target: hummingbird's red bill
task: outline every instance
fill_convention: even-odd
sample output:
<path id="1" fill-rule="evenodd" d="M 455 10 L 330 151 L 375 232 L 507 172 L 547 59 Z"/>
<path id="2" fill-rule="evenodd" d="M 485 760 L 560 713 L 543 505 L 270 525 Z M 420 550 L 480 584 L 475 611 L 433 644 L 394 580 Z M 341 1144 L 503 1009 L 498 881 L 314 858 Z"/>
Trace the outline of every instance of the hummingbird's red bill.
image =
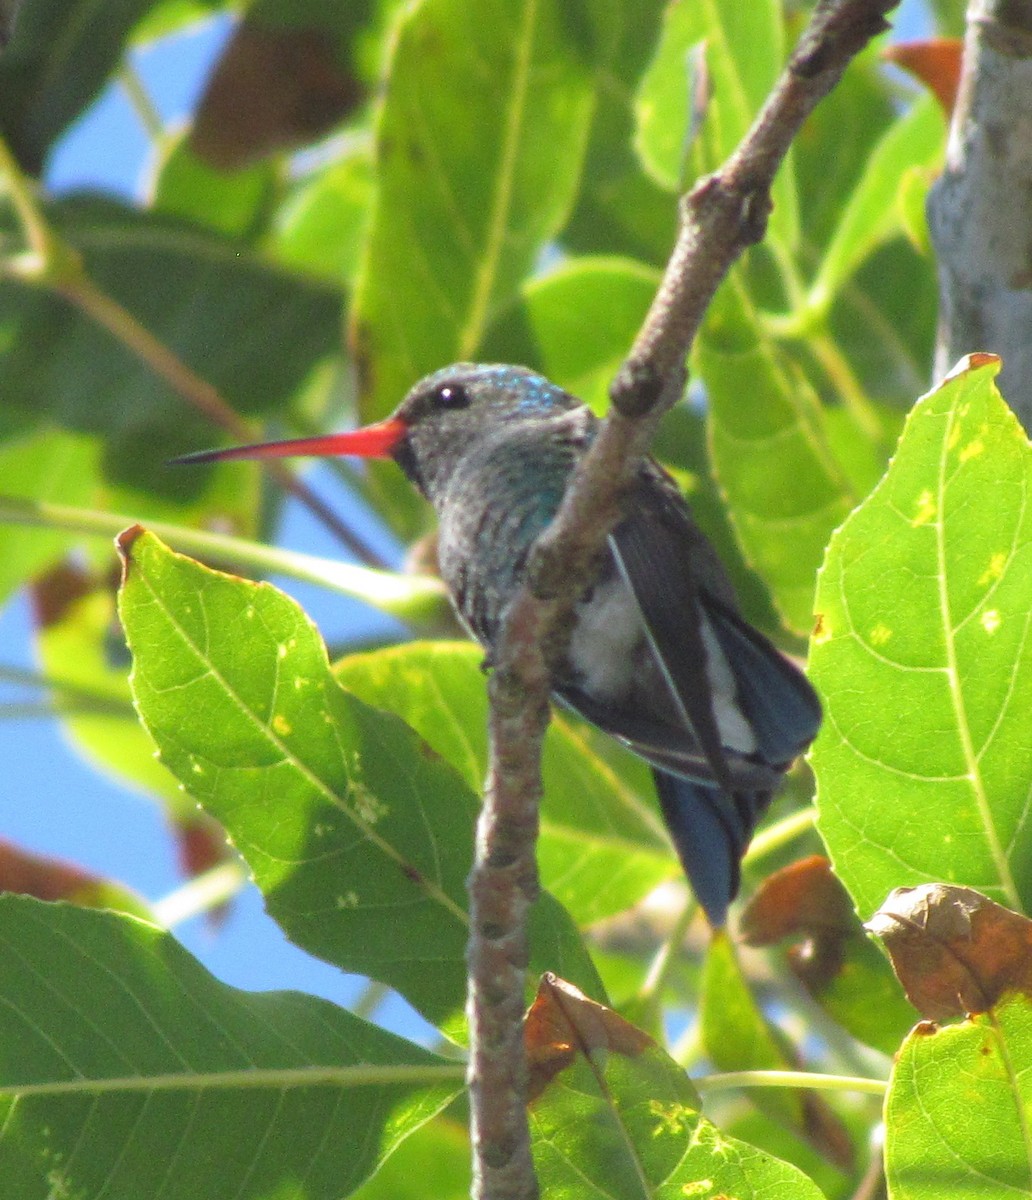
<path id="1" fill-rule="evenodd" d="M 389 458 L 408 430 L 407 422 L 395 417 L 349 432 L 239 446 L 222 449 L 194 452 L 169 460 L 169 465 L 182 465 L 239 460 L 255 460 L 267 458 L 314 456 L 353 456 L 367 458 Z"/>

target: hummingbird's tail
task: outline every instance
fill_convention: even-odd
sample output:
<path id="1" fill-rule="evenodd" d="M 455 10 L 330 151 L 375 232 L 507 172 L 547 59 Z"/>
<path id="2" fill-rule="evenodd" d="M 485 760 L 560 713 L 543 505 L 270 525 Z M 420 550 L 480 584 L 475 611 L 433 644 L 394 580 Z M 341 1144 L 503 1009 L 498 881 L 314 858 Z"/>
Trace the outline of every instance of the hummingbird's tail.
<path id="1" fill-rule="evenodd" d="M 689 881 L 711 924 L 718 928 L 726 923 L 728 907 L 738 892 L 740 881 L 740 863 L 756 825 L 771 799 L 770 791 L 739 791 L 731 797 L 721 788 L 687 779 L 654 769 L 653 774 L 663 815 Z"/>

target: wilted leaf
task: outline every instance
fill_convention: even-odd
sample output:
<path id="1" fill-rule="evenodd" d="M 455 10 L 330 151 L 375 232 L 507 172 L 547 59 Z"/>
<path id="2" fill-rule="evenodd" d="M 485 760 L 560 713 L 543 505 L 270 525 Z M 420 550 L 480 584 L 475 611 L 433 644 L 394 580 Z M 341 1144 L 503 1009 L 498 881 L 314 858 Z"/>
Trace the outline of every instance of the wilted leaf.
<path id="1" fill-rule="evenodd" d="M 890 470 L 876 490 L 834 536 L 822 571 L 817 602 L 820 617 L 811 652 L 811 674 L 825 705 L 825 722 L 811 757 L 818 782 L 819 827 L 839 877 L 846 884 L 862 916 L 868 916 L 894 887 L 927 882 L 971 883 L 1017 910 L 1032 901 L 1032 840 L 1027 820 L 1028 781 L 1032 774 L 1032 742 L 1028 735 L 1028 714 L 1032 709 L 1032 640 L 1028 637 L 1032 602 L 1032 457 L 1026 436 L 992 384 L 999 360 L 975 355 L 912 411 Z"/>
<path id="2" fill-rule="evenodd" d="M 256 584 L 212 571 L 174 553 L 137 527 L 119 538 L 126 567 L 120 609 L 133 656 L 132 689 L 142 719 L 160 749 L 160 759 L 209 813 L 221 821 L 250 867 L 271 913 L 294 943 L 331 962 L 391 984 L 432 1021 L 461 1038 L 468 922 L 465 881 L 471 862 L 477 795 L 395 715 L 371 709 L 334 681 L 319 634 L 294 602 L 267 584 Z M 532 967 L 562 971 L 596 995 L 602 990 L 574 926 L 552 898 L 545 895 L 532 911 Z"/>
<path id="3" fill-rule="evenodd" d="M 324 135 L 364 99 L 364 87 L 335 49 L 337 41 L 328 28 L 275 26 L 262 23 L 253 12 L 236 27 L 211 76 L 198 107 L 189 145 L 198 158 L 219 171 L 236 171 L 254 165 L 269 154 L 299 147 Z"/>
<path id="4" fill-rule="evenodd" d="M 1006 992 L 1019 991 L 1032 1000 L 1032 921 L 997 904 L 970 888 L 935 884 L 894 890 L 866 926 L 882 939 L 911 1002 L 925 1018 L 939 1020 L 991 1010 Z"/>
<path id="5" fill-rule="evenodd" d="M 64 900 L 80 906 L 111 909 L 146 917 L 148 910 L 144 902 L 123 887 L 74 865 L 49 856 L 35 854 L 6 839 L 0 838 L 0 893 L 15 893 L 49 901 Z"/>
<path id="6" fill-rule="evenodd" d="M 929 88 L 936 97 L 945 115 L 949 118 L 953 111 L 960 82 L 963 54 L 963 40 L 959 38 L 935 38 L 893 43 L 882 51 L 883 57 L 908 71 Z"/>
<path id="7" fill-rule="evenodd" d="M 168 934 L 131 917 L 0 896 L 0 1042 L 4 1048 L 0 1079 L 0 1170 L 6 1195 L 21 1200 L 66 1196 L 137 1200 L 142 1196 L 204 1196 L 206 1200 L 266 1200 L 272 1195 L 336 1200 L 366 1178 L 406 1135 L 444 1106 L 460 1088 L 445 1061 L 320 999 L 291 992 L 244 993 L 216 981 Z M 426 1070 L 421 1079 L 391 1079 L 391 1069 Z"/>
<path id="8" fill-rule="evenodd" d="M 995 1011 L 939 1030 L 928 1022 L 917 1027 L 906 1040 L 895 1063 L 886 1102 L 886 1172 L 891 1200 L 943 1200 L 947 1197 L 969 1200 L 999 1200 L 1003 1197 L 1026 1197 L 1032 1193 L 1032 1144 L 1028 1116 L 1032 1103 L 1032 1008 L 1026 995 L 1006 999 Z"/>
<path id="9" fill-rule="evenodd" d="M 856 1038 L 889 1054 L 895 1053 L 904 1034 L 913 1026 L 919 1016 L 904 998 L 888 962 L 864 933 L 845 888 L 830 871 L 828 860 L 815 854 L 774 873 L 764 881 L 740 917 L 740 932 L 749 945 L 767 946 L 790 937 L 800 939 L 787 949 L 789 967 L 825 1010 Z"/>

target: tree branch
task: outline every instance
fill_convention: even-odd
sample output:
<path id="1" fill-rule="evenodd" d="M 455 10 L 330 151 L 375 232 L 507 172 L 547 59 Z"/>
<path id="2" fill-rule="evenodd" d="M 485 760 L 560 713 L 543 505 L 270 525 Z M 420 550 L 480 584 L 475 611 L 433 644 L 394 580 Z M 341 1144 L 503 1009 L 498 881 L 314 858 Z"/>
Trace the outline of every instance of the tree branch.
<path id="1" fill-rule="evenodd" d="M 934 185 L 928 199 L 929 228 L 939 264 L 940 322 L 934 369 L 935 379 L 942 379 L 963 354 L 975 351 L 991 351 L 1003 357 L 999 386 L 1027 430 L 1032 430 L 1032 213 L 1028 200 L 1032 184 L 1032 160 L 1028 154 L 1027 131 L 1032 121 L 1032 7 L 1009 0 L 972 0 L 969 10 L 961 83 L 952 119 L 944 172 Z"/>
<path id="2" fill-rule="evenodd" d="M 611 387 L 612 408 L 568 488 L 558 515 L 532 549 L 526 582 L 507 610 L 491 683 L 491 763 L 470 882 L 471 916 L 469 1012 L 471 1029 L 470 1086 L 475 1200 L 526 1200 L 537 1195 L 524 1102 L 525 1067 L 520 1023 L 528 949 L 527 914 L 537 892 L 535 850 L 538 799 L 541 793 L 540 750 L 548 719 L 550 667 L 564 648 L 577 598 L 582 594 L 620 512 L 621 497 L 651 441 L 661 416 L 682 394 L 687 353 L 715 291 L 741 253 L 765 234 L 773 176 L 807 116 L 838 80 L 852 57 L 887 26 L 884 18 L 898 0 L 822 0 L 791 59 L 746 137 L 722 169 L 698 182 L 682 200 L 680 232 L 655 300 L 630 353 Z"/>

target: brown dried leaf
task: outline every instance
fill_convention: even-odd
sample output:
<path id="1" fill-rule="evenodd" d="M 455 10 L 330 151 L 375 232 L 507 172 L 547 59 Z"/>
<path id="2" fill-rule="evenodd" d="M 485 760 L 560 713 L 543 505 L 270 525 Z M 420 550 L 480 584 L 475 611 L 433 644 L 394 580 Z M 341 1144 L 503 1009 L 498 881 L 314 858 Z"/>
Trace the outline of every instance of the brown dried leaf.
<path id="1" fill-rule="evenodd" d="M 96 896 L 103 886 L 103 880 L 81 868 L 56 859 L 34 854 L 5 839 L 0 839 L 0 891 L 23 894 L 47 901 L 65 900 L 86 905 L 97 902 Z"/>
<path id="2" fill-rule="evenodd" d="M 321 137 L 359 104 L 363 97 L 363 86 L 338 58 L 333 39 L 321 29 L 268 28 L 244 19 L 226 47 L 201 100 L 190 139 L 191 150 L 215 170 L 230 171 L 242 169 L 277 151 L 296 148 Z"/>
<path id="3" fill-rule="evenodd" d="M 947 116 L 951 116 L 956 100 L 962 68 L 963 40 L 955 38 L 939 38 L 898 43 L 888 46 L 883 52 L 883 57 L 909 72 L 933 92 Z"/>
<path id="4" fill-rule="evenodd" d="M 768 946 L 795 935 L 801 939 L 788 953 L 791 968 L 812 993 L 821 991 L 841 969 L 845 944 L 851 937 L 862 936 L 847 891 L 832 873 L 830 863 L 824 856 L 812 855 L 777 871 L 766 879 L 747 906 L 741 917 L 740 931 L 746 943 L 755 946 Z"/>
<path id="5" fill-rule="evenodd" d="M 649 1036 L 606 1007 L 590 999 L 574 986 L 551 973 L 546 973 L 541 979 L 536 997 L 525 1017 L 524 1038 L 529 1068 L 528 1099 L 532 1100 L 542 1093 L 554 1077 L 572 1064 L 578 1054 L 590 1057 L 601 1049 L 634 1058 L 655 1044 Z"/>
<path id="6" fill-rule="evenodd" d="M 929 884 L 916 887 L 895 889 L 865 927 L 883 940 L 909 1000 L 926 1019 L 941 1020 L 990 1010 L 1006 991 L 1020 991 L 1032 997 L 1032 921 L 990 900 L 973 889 L 945 884 Z"/>

